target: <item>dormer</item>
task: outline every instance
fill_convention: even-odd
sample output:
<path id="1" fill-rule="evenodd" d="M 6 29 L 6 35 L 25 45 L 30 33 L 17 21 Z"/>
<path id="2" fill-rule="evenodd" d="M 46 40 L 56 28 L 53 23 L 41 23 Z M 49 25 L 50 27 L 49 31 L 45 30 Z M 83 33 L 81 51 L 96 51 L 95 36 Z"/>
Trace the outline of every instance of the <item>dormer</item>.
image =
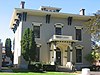
<path id="1" fill-rule="evenodd" d="M 39 9 L 39 10 L 51 12 L 58 12 L 62 9 L 60 8 L 52 7 L 48 6 L 41 6 Z"/>

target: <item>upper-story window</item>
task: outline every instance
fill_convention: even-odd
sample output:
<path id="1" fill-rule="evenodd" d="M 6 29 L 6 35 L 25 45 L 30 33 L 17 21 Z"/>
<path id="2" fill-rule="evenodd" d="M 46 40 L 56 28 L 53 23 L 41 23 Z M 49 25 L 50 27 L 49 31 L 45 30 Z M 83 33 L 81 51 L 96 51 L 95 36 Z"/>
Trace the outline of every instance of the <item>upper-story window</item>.
<path id="1" fill-rule="evenodd" d="M 46 23 L 48 23 L 49 25 L 50 21 L 50 16 L 52 15 L 48 14 L 46 16 Z"/>
<path id="2" fill-rule="evenodd" d="M 41 23 L 32 22 L 34 33 L 35 38 L 40 38 L 40 26 L 43 24 Z"/>
<path id="3" fill-rule="evenodd" d="M 67 21 L 68 19 L 68 25 L 71 25 L 72 23 L 72 21 L 73 17 L 68 17 Z"/>
<path id="4" fill-rule="evenodd" d="M 77 40 L 81 41 L 82 39 L 81 33 L 81 29 L 76 29 L 76 40 Z"/>
<path id="5" fill-rule="evenodd" d="M 34 32 L 35 38 L 40 38 L 40 26 L 34 26 Z"/>
<path id="6" fill-rule="evenodd" d="M 23 21 L 26 21 L 27 17 L 27 12 L 23 12 L 22 15 Z"/>
<path id="7" fill-rule="evenodd" d="M 76 26 L 76 40 L 82 41 L 82 27 L 80 26 Z"/>
<path id="8" fill-rule="evenodd" d="M 61 23 L 56 23 L 55 26 L 55 35 L 62 35 L 62 30 L 63 24 Z"/>
<path id="9" fill-rule="evenodd" d="M 62 34 L 61 29 L 60 27 L 55 27 L 55 35 L 61 35 Z"/>

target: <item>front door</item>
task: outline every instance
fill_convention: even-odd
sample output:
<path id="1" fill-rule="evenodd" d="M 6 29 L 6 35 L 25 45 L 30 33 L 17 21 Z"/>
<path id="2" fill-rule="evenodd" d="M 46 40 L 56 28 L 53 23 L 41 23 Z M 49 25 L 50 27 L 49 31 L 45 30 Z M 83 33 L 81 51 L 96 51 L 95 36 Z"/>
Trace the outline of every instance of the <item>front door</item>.
<path id="1" fill-rule="evenodd" d="M 61 52 L 59 48 L 57 48 L 56 53 L 56 63 L 57 65 L 61 65 Z"/>

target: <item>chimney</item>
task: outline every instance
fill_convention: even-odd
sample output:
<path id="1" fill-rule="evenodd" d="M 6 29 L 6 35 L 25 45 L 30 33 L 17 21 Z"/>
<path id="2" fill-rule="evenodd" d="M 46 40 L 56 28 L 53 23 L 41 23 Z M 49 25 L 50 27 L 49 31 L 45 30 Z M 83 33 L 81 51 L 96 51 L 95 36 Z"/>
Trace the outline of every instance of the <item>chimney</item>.
<path id="1" fill-rule="evenodd" d="M 85 15 L 85 9 L 81 9 L 80 11 L 80 15 Z"/>
<path id="2" fill-rule="evenodd" d="M 24 7 L 25 1 L 21 1 L 20 6 L 20 8 L 24 9 Z"/>

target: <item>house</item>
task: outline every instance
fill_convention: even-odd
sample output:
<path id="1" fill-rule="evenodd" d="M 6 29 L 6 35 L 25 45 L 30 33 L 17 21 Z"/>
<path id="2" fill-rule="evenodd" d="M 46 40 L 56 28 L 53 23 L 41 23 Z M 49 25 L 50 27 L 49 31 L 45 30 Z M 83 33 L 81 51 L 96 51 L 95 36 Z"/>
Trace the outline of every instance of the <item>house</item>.
<path id="1" fill-rule="evenodd" d="M 89 53 L 91 50 L 91 35 L 86 33 L 83 24 L 84 26 L 84 22 L 85 22 L 91 17 L 85 15 L 85 9 L 81 9 L 80 12 L 80 14 L 74 14 L 64 13 L 60 12 L 61 8 L 52 7 L 48 6 L 42 6 L 38 9 L 40 10 L 29 9 L 25 9 L 24 6 L 25 2 L 23 0 L 21 3 L 21 8 L 15 8 L 13 13 L 12 16 L 10 23 L 10 27 L 13 31 L 15 36 L 14 39 L 14 63 L 17 67 L 21 68 L 25 68 L 26 66 L 26 64 L 24 60 L 21 55 L 21 46 L 20 42 L 24 31 L 26 28 L 30 28 L 34 30 L 35 39 L 37 46 L 37 54 L 36 52 L 37 57 L 37 61 L 42 62 L 53 65 L 58 64 L 56 65 L 66 66 L 67 62 L 75 62 L 75 64 L 77 67 L 77 68 L 89 65 L 89 63 L 84 59 L 85 55 Z"/>

